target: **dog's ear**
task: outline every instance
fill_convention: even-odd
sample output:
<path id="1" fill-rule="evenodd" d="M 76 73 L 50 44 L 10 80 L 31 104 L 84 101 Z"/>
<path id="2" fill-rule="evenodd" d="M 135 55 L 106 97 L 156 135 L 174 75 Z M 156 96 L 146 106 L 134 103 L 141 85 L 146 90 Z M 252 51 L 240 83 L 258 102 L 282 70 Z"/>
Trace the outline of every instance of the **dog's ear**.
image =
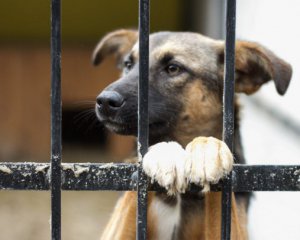
<path id="1" fill-rule="evenodd" d="M 251 94 L 257 91 L 261 86 L 263 84 L 271 80 L 274 80 L 277 92 L 281 95 L 285 94 L 290 82 L 292 74 L 292 70 L 291 65 L 275 55 L 274 53 L 259 44 L 250 42 L 242 41 L 237 41 L 236 46 L 236 59 L 235 63 L 236 71 L 236 79 L 235 88 L 236 92 L 243 92 L 247 94 Z M 224 62 L 224 53 L 221 52 L 222 58 Z"/>
<path id="2" fill-rule="evenodd" d="M 138 39 L 138 32 L 135 30 L 120 29 L 122 30 L 117 30 L 107 34 L 107 35 L 103 37 L 97 45 L 93 53 L 92 57 L 92 61 L 94 65 L 96 65 L 100 64 L 103 60 L 103 59 L 109 55 L 114 54 L 116 57 L 118 63 L 119 63 L 124 55 L 128 53 Z"/>

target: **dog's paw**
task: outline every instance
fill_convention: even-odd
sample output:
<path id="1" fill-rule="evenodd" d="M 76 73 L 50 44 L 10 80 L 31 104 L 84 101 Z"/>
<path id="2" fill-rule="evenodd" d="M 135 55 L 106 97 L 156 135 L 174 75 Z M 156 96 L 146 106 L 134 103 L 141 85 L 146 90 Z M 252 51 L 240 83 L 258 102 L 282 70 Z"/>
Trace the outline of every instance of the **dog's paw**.
<path id="1" fill-rule="evenodd" d="M 189 182 L 199 185 L 204 186 L 203 191 L 209 191 L 210 187 L 210 183 L 216 183 L 222 178 L 228 174 L 232 170 L 233 164 L 233 156 L 231 152 L 227 146 L 224 142 L 212 137 L 197 137 L 191 142 L 186 146 L 186 153 L 188 154 L 187 161 L 185 165 L 187 169 L 184 171 L 189 173 Z"/>
<path id="2" fill-rule="evenodd" d="M 197 137 L 183 149 L 177 142 L 165 142 L 159 143 L 151 147 L 148 152 L 144 157 L 143 162 L 143 168 L 146 174 L 150 177 L 152 182 L 156 182 L 161 186 L 167 189 L 168 194 L 185 193 L 189 183 L 193 183 L 202 186 L 204 192 L 209 191 L 210 187 L 210 183 L 216 183 L 225 176 L 232 170 L 233 162 L 233 157 L 231 152 L 224 142 L 212 137 Z"/>
<path id="3" fill-rule="evenodd" d="M 187 155 L 186 151 L 176 142 L 162 142 L 152 146 L 144 157 L 143 160 L 143 168 L 146 174 L 151 178 L 151 182 L 156 182 L 167 190 L 168 194 L 173 195 L 177 193 L 183 193 L 187 187 L 187 175 L 185 172 L 186 167 L 185 166 Z"/>

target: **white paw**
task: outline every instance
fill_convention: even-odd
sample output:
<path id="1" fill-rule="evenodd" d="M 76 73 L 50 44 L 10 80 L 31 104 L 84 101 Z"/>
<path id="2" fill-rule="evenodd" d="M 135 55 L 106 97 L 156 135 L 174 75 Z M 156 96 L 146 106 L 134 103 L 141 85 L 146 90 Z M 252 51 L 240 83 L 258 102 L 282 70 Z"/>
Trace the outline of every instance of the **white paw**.
<path id="1" fill-rule="evenodd" d="M 225 143 L 213 137 L 198 137 L 188 144 L 185 150 L 177 142 L 165 142 L 159 143 L 151 147 L 148 152 L 144 157 L 143 162 L 143 168 L 146 173 L 151 179 L 152 182 L 156 181 L 158 184 L 167 189 L 169 194 L 184 193 L 189 183 L 194 183 L 204 187 L 203 191 L 208 191 L 209 189 L 210 183 L 216 183 L 232 170 L 233 162 L 233 156 Z"/>
<path id="2" fill-rule="evenodd" d="M 174 194 L 178 192 L 183 192 L 187 187 L 187 182 L 185 170 L 185 159 L 187 158 L 187 154 L 185 150 L 176 142 L 162 142 L 152 146 L 144 157 L 143 160 L 143 168 L 146 174 L 150 177 L 152 182 L 156 181 L 159 185 L 167 189 L 169 194 Z"/>
<path id="3" fill-rule="evenodd" d="M 231 152 L 227 146 L 224 142 L 212 137 L 197 137 L 191 142 L 186 146 L 186 151 L 188 155 L 188 161 L 186 167 L 190 168 L 185 171 L 189 173 L 189 181 L 196 184 L 200 185 L 204 187 L 203 191 L 208 191 L 210 188 L 210 183 L 217 183 L 220 179 L 224 177 L 232 170 L 233 164 L 233 156 Z"/>

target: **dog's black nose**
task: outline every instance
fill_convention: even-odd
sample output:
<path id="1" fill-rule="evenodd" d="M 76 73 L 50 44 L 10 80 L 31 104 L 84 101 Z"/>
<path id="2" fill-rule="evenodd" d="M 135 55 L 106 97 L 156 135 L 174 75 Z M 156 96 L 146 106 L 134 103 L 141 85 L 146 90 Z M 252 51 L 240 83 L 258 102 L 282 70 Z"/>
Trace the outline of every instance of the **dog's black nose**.
<path id="1" fill-rule="evenodd" d="M 118 92 L 114 91 L 103 91 L 97 98 L 97 103 L 100 108 L 104 108 L 102 109 L 107 112 L 111 110 L 115 110 L 123 105 L 124 101 L 124 99 Z"/>

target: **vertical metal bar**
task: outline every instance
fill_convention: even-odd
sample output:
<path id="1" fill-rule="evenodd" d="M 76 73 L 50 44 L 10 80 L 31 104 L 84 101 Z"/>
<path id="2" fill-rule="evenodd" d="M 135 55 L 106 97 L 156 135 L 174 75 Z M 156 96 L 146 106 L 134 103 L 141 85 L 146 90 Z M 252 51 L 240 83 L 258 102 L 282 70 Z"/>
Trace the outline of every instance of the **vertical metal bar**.
<path id="1" fill-rule="evenodd" d="M 138 197 L 137 216 L 137 236 L 136 236 L 138 240 L 146 240 L 147 238 L 147 177 L 142 169 L 142 158 L 148 150 L 148 131 L 149 133 L 148 124 L 148 93 L 149 61 L 149 0 L 139 0 L 139 63 L 139 79 L 138 112 L 138 151 L 139 157 L 138 180 L 137 199 Z"/>
<path id="2" fill-rule="evenodd" d="M 233 153 L 234 129 L 234 84 L 235 62 L 235 32 L 236 10 L 236 0 L 227 0 L 226 13 L 226 32 L 225 55 L 224 78 L 224 83 L 223 102 L 224 106 L 223 119 L 223 140 L 228 146 Z M 222 193 L 222 215 L 221 238 L 223 240 L 230 240 L 231 220 L 232 184 L 231 180 L 232 180 L 231 174 L 224 181 Z"/>
<path id="3" fill-rule="evenodd" d="M 51 240 L 61 240 L 61 152 L 62 148 L 61 143 L 61 115 L 62 117 L 61 108 L 61 4 L 60 0 L 52 0 L 51 3 Z"/>

